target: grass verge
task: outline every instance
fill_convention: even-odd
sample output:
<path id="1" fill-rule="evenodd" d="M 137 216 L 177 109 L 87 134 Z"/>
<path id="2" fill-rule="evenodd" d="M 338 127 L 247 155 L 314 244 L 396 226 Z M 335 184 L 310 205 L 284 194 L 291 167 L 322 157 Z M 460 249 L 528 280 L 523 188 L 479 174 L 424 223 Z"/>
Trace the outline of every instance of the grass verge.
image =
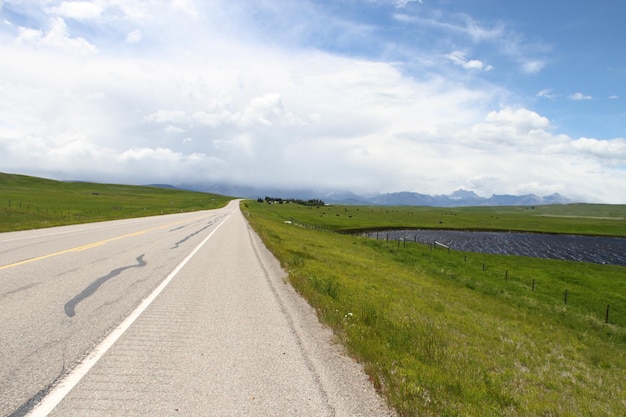
<path id="1" fill-rule="evenodd" d="M 331 228 L 347 230 L 356 221 L 344 214 L 356 208 L 334 207 L 337 215 L 328 215 L 330 208 L 308 209 L 291 206 L 272 206 L 246 201 L 242 207 L 250 223 L 288 272 L 291 283 L 317 310 L 322 321 L 329 325 L 354 357 L 361 361 L 375 385 L 402 416 L 544 416 L 623 415 L 626 405 L 626 268 L 522 257 L 448 252 L 414 244 L 400 247 L 394 242 L 379 241 L 324 231 L 307 229 L 284 222 L 298 210 L 302 212 L 324 210 Z M 606 305 L 611 305 L 609 324 L 605 323 Z M 385 221 L 392 222 L 399 217 L 387 217 Z M 574 217 L 558 217 L 570 222 Z M 563 298 L 568 289 L 567 306 Z M 581 216 L 576 210 L 570 216 Z"/>

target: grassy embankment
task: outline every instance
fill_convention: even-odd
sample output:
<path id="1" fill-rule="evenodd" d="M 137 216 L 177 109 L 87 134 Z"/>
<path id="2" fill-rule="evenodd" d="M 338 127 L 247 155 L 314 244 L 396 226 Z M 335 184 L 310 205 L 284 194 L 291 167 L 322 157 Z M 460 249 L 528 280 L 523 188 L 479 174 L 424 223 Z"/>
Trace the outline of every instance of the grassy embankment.
<path id="1" fill-rule="evenodd" d="M 75 182 L 62 182 L 26 176 L 0 173 L 0 232 L 31 229 L 63 225 L 155 215 L 216 208 L 224 206 L 231 198 L 219 195 L 164 188 Z"/>
<path id="2" fill-rule="evenodd" d="M 520 257 L 453 252 L 412 243 L 402 244 L 329 232 L 335 230 L 435 227 L 500 230 L 520 230 L 626 236 L 626 206 L 599 206 L 583 205 L 524 208 L 471 208 L 449 209 L 408 207 L 398 208 L 331 206 L 315 208 L 293 205 L 268 205 L 246 200 L 243 207 L 251 224 L 288 271 L 291 283 L 317 309 L 321 319 L 330 326 L 352 355 L 362 362 L 375 385 L 401 415 L 440 416 L 623 416 L 626 408 L 626 270 L 622 267 Z M 296 224 L 316 225 L 327 231 L 304 228 Z M 607 304 L 610 308 L 609 324 L 605 323 Z M 564 291 L 569 292 L 566 305 Z"/>

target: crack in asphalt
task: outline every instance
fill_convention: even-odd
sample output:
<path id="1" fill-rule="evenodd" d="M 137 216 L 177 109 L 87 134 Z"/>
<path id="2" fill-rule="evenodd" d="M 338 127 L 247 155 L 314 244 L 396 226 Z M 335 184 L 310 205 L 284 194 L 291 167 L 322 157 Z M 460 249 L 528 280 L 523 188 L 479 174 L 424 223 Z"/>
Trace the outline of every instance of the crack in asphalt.
<path id="1" fill-rule="evenodd" d="M 81 302 L 95 293 L 99 288 L 102 285 L 111 279 L 119 275 L 125 270 L 133 268 L 140 268 L 145 266 L 148 264 L 142 259 L 145 255 L 144 253 L 136 258 L 138 264 L 118 268 L 113 270 L 107 275 L 97 279 L 64 305 L 65 314 L 69 317 L 75 317 L 75 307 Z"/>

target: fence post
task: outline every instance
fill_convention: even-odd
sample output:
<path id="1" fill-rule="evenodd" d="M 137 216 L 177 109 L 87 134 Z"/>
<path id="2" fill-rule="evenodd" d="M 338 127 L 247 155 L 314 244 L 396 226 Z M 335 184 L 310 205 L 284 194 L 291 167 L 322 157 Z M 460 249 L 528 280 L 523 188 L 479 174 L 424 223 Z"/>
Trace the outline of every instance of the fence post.
<path id="1" fill-rule="evenodd" d="M 610 306 L 611 305 L 607 304 L 605 320 L 605 323 L 608 324 L 609 320 L 609 314 Z"/>
<path id="2" fill-rule="evenodd" d="M 566 288 L 564 295 L 564 304 L 567 305 L 568 294 L 568 290 Z"/>
<path id="3" fill-rule="evenodd" d="M 486 271 L 485 270 L 485 263 L 483 263 L 482 266 L 482 272 Z"/>
<path id="4" fill-rule="evenodd" d="M 536 282 L 535 278 L 533 278 L 532 285 L 532 291 L 536 290 L 535 289 L 535 280 Z"/>
<path id="5" fill-rule="evenodd" d="M 508 280 L 508 270 L 505 270 L 505 280 Z"/>

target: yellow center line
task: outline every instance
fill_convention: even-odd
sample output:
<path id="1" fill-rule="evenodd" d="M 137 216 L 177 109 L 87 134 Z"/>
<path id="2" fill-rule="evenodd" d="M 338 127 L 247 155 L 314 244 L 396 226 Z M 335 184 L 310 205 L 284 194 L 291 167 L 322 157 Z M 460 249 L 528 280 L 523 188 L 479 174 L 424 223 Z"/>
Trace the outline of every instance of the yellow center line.
<path id="1" fill-rule="evenodd" d="M 165 225 L 143 230 L 119 236 L 91 243 L 73 248 L 28 259 L 5 265 L 0 266 L 0 270 L 6 269 L 45 259 L 69 253 L 73 252 L 77 252 L 90 249 L 101 246 L 107 243 L 129 237 L 137 236 L 148 232 L 165 228 L 202 217 L 203 216 L 196 216 L 196 217 L 171 223 Z"/>

